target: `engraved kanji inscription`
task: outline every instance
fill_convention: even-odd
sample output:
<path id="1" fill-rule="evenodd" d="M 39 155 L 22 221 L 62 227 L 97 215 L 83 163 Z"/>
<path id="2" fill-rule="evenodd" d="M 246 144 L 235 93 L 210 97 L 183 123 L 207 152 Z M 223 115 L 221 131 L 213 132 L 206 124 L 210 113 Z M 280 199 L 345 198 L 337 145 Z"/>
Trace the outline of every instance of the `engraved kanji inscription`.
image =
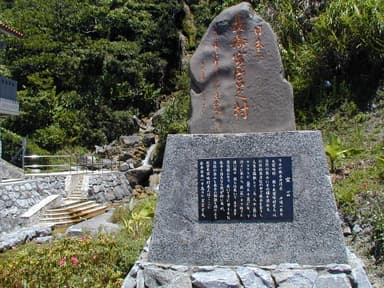
<path id="1" fill-rule="evenodd" d="M 246 73 L 245 64 L 245 60 L 244 58 L 247 53 L 246 47 L 248 43 L 248 39 L 243 36 L 243 33 L 246 29 L 245 25 L 244 20 L 240 14 L 235 16 L 235 20 L 232 25 L 232 31 L 235 35 L 232 44 L 232 48 L 236 49 L 233 57 L 235 64 L 235 72 L 234 74 L 236 90 L 235 98 L 235 102 L 233 110 L 233 115 L 237 120 L 241 119 L 245 120 L 248 119 L 248 111 L 249 106 L 248 99 L 244 92 L 245 84 L 245 71 Z"/>
<path id="2" fill-rule="evenodd" d="M 198 196 L 199 220 L 206 221 L 237 221 L 242 220 L 246 221 L 261 220 L 293 220 L 293 196 L 292 163 L 291 157 L 264 157 L 260 158 L 234 158 L 212 159 L 202 159 L 198 160 Z"/>

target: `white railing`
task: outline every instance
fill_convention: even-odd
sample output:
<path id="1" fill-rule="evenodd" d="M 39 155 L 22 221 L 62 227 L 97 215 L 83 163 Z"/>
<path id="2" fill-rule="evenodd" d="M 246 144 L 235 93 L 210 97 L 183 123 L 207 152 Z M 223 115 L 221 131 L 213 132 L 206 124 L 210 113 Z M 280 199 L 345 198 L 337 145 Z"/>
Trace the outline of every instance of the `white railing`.
<path id="1" fill-rule="evenodd" d="M 120 166 L 120 161 L 114 162 L 107 159 L 101 159 L 99 160 L 92 156 L 88 155 L 81 155 L 83 156 L 75 155 L 25 155 L 23 158 L 23 162 L 22 167 L 25 173 L 57 172 L 74 171 L 81 172 L 94 171 L 119 170 Z"/>

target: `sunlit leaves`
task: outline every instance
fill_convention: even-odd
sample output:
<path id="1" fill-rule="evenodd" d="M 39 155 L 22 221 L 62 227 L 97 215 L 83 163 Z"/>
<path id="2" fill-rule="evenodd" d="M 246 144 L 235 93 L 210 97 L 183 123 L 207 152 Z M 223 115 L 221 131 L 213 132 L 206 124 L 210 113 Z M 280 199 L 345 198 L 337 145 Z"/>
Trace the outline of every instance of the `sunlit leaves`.
<path id="1" fill-rule="evenodd" d="M 163 93 L 172 90 L 171 77 L 179 66 L 179 51 L 177 30 L 174 17 L 182 5 L 177 1 L 96 1 L 54 0 L 50 1 L 38 0 L 17 0 L 11 9 L 0 10 L 0 19 L 8 20 L 26 35 L 22 41 L 16 41 L 11 38 L 6 38 L 10 45 L 3 53 L 5 62 L 1 70 L 10 72 L 11 78 L 17 80 L 19 85 L 19 98 L 22 109 L 20 119 L 8 120 L 7 126 L 20 133 L 34 135 L 52 134 L 54 131 L 65 132 L 64 139 L 71 139 L 64 142 L 93 147 L 94 144 L 104 144 L 105 141 L 111 141 L 121 133 L 120 123 L 112 123 L 113 119 L 120 122 L 124 117 L 114 117 L 114 111 L 135 111 L 146 114 L 156 109 L 156 99 Z M 55 95 L 50 94 L 55 90 Z M 98 143 L 92 141 L 103 141 Z"/>

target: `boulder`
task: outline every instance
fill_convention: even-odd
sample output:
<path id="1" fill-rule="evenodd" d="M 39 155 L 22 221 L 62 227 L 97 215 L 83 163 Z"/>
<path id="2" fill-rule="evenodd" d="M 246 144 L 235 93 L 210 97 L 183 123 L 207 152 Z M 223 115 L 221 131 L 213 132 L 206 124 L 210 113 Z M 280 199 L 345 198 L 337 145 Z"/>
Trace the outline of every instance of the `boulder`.
<path id="1" fill-rule="evenodd" d="M 130 136 L 120 136 L 120 143 L 125 147 L 133 147 L 141 143 L 143 139 L 143 137 L 138 135 L 132 135 Z"/>
<path id="2" fill-rule="evenodd" d="M 329 274 L 327 275 L 320 275 L 316 281 L 314 288 L 352 288 L 349 278 L 344 274 L 337 274 L 335 275 Z M 368 287 L 366 286 L 357 286 L 360 287 Z"/>
<path id="3" fill-rule="evenodd" d="M 215 287 L 232 288 L 237 288 L 244 287 L 240 283 L 236 273 L 230 269 L 222 268 L 209 272 L 197 272 L 192 275 L 192 282 L 194 287 L 203 288 Z"/>
<path id="4" fill-rule="evenodd" d="M 188 275 L 184 273 L 179 272 L 165 269 L 161 269 L 156 266 L 147 266 L 144 270 L 144 279 L 146 287 L 175 287 L 192 288 L 192 284 L 190 279 Z"/>
<path id="5" fill-rule="evenodd" d="M 125 174 L 131 186 L 134 187 L 138 185 L 146 186 L 146 182 L 147 184 L 149 178 L 153 173 L 153 168 L 150 166 L 142 166 L 137 168 L 129 170 Z"/>
<path id="6" fill-rule="evenodd" d="M 270 288 L 274 287 L 274 283 L 270 272 L 268 272 L 259 268 L 253 267 L 237 267 L 236 271 L 239 277 L 245 288 Z"/>
<path id="7" fill-rule="evenodd" d="M 145 134 L 143 138 L 143 143 L 146 147 L 150 147 L 153 144 L 155 144 L 156 136 L 154 133 L 147 133 L 149 134 Z"/>
<path id="8" fill-rule="evenodd" d="M 316 280 L 318 276 L 317 272 L 313 270 L 279 270 L 272 273 L 278 287 L 285 288 L 313 288 Z"/>
<path id="9" fill-rule="evenodd" d="M 97 161 L 96 157 L 91 155 L 80 155 L 78 159 L 78 162 L 80 166 L 85 167 L 89 169 L 97 169 L 96 165 Z"/>

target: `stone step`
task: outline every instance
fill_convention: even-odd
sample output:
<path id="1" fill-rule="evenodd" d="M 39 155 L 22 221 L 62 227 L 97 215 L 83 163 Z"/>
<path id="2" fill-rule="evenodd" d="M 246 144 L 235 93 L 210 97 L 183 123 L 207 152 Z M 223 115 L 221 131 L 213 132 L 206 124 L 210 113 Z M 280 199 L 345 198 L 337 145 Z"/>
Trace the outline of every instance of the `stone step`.
<path id="1" fill-rule="evenodd" d="M 61 207 L 64 207 L 72 204 L 79 203 L 86 201 L 86 199 L 81 199 L 83 200 L 76 199 L 64 198 L 63 200 L 62 198 L 62 203 Z"/>
<path id="2" fill-rule="evenodd" d="M 73 193 L 77 194 L 75 193 L 80 194 L 85 194 L 85 192 L 80 188 L 82 187 L 78 188 L 75 187 L 73 190 L 72 189 L 70 195 L 75 194 Z"/>
<path id="3" fill-rule="evenodd" d="M 63 217 L 53 217 L 45 218 L 41 219 L 41 222 L 46 223 L 44 224 L 49 223 L 49 225 L 65 225 L 69 224 L 76 223 L 92 218 L 98 215 L 104 214 L 106 212 L 107 206 L 98 205 L 97 207 L 93 207 L 93 208 L 82 211 L 78 211 L 75 213 L 70 213 L 67 215 Z"/>
<path id="4" fill-rule="evenodd" d="M 73 195 L 75 196 L 70 196 L 65 199 L 68 200 L 73 200 L 82 201 L 86 201 L 87 199 L 87 197 L 80 195 Z"/>
<path id="5" fill-rule="evenodd" d="M 51 212 L 55 212 L 66 211 L 69 209 L 74 209 L 83 207 L 90 204 L 91 203 L 97 203 L 94 201 L 75 201 L 77 202 L 68 203 L 70 204 L 63 205 L 58 208 L 50 209 L 46 210 L 47 213 Z"/>
<path id="6" fill-rule="evenodd" d="M 85 195 L 84 194 L 86 193 L 84 193 L 80 190 L 75 190 L 71 192 L 69 196 L 71 196 L 75 194 Z"/>
<path id="7" fill-rule="evenodd" d="M 47 210 L 40 218 L 40 222 L 54 226 L 65 226 L 74 224 L 96 216 L 104 213 L 108 207 L 104 205 L 99 204 L 94 201 L 88 201 L 86 191 L 83 190 L 83 175 L 78 177 L 72 177 L 72 183 L 71 190 L 67 198 L 62 199 L 61 206 L 57 208 Z"/>
<path id="8" fill-rule="evenodd" d="M 67 196 L 70 197 L 77 197 L 75 196 L 79 197 L 81 196 L 82 197 L 86 197 L 83 193 L 79 192 L 75 192 L 77 191 L 73 192 L 69 195 Z"/>
<path id="9" fill-rule="evenodd" d="M 90 209 L 97 207 L 101 207 L 101 205 L 97 203 L 88 203 L 90 204 L 74 208 L 69 208 L 65 210 L 60 209 L 57 211 L 52 211 L 44 213 L 43 216 L 44 218 L 53 217 L 59 217 L 64 216 L 62 217 L 74 215 L 80 212 L 89 210 Z"/>

